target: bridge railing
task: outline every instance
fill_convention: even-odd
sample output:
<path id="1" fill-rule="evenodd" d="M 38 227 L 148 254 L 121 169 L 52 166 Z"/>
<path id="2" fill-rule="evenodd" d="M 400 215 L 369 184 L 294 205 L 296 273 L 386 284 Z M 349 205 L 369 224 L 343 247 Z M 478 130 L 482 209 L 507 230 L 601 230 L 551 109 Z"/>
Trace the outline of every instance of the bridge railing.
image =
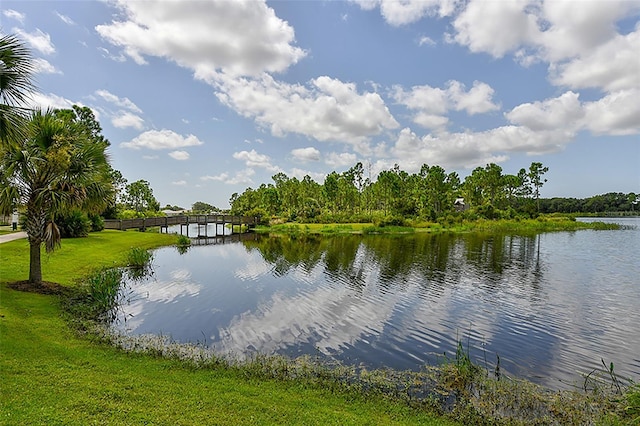
<path id="1" fill-rule="evenodd" d="M 186 225 L 195 224 L 199 225 L 214 224 L 247 225 L 248 229 L 254 227 L 257 223 L 256 217 L 224 215 L 180 215 L 178 216 L 150 217 L 144 218 L 122 219 L 104 219 L 104 229 L 128 230 L 126 229 L 145 229 L 149 227 L 159 227 L 164 228 L 174 225 Z"/>

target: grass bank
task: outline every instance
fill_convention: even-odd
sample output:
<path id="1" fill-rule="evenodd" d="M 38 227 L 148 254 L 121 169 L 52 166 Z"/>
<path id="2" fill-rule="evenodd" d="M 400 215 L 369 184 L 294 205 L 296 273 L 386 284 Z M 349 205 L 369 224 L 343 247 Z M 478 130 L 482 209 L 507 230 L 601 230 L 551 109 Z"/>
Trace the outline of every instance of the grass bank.
<path id="1" fill-rule="evenodd" d="M 300 233 L 323 234 L 369 234 L 431 233 L 448 232 L 459 233 L 480 232 L 493 233 L 504 232 L 527 234 L 544 232 L 567 231 L 573 231 L 585 229 L 599 230 L 606 229 L 620 229 L 619 225 L 610 223 L 596 222 L 585 222 L 577 221 L 574 217 L 551 215 L 544 215 L 534 219 L 510 219 L 488 220 L 484 219 L 472 220 L 460 220 L 448 222 L 407 221 L 404 226 L 377 226 L 372 223 L 319 224 L 315 223 L 285 223 L 268 226 L 260 226 L 256 228 L 257 232 L 270 233 Z"/>
<path id="2" fill-rule="evenodd" d="M 195 368 L 187 363 L 146 354 L 127 353 L 97 340 L 79 336 L 64 319 L 59 296 L 21 292 L 10 289 L 7 284 L 28 277 L 28 245 L 24 239 L 0 245 L 0 424 L 65 425 L 106 424 L 114 425 L 149 424 L 185 425 L 198 424 L 238 425 L 243 424 L 318 424 L 325 425 L 404 424 L 449 425 L 455 423 L 409 407 L 405 404 L 380 397 L 368 398 L 355 392 L 342 392 L 297 381 L 259 378 L 242 370 L 223 367 Z M 131 247 L 152 248 L 176 243 L 176 236 L 138 232 L 103 231 L 82 239 L 63 240 L 62 248 L 50 255 L 43 255 L 43 279 L 73 288 L 84 277 L 104 267 L 123 265 Z"/>

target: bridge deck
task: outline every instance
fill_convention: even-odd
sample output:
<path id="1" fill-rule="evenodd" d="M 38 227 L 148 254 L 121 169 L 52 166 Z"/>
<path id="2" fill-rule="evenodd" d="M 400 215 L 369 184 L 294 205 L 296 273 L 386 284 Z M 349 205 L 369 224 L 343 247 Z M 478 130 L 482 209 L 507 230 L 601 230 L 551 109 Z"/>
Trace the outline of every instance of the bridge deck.
<path id="1" fill-rule="evenodd" d="M 143 230 L 150 227 L 160 227 L 161 230 L 167 230 L 168 226 L 181 225 L 181 234 L 183 226 L 187 226 L 187 236 L 189 225 L 205 226 L 211 224 L 231 225 L 232 233 L 235 227 L 244 225 L 246 231 L 256 226 L 257 222 L 256 217 L 224 215 L 181 215 L 179 216 L 172 216 L 128 219 L 105 219 L 104 224 L 105 229 L 115 229 L 119 230 L 138 229 Z"/>

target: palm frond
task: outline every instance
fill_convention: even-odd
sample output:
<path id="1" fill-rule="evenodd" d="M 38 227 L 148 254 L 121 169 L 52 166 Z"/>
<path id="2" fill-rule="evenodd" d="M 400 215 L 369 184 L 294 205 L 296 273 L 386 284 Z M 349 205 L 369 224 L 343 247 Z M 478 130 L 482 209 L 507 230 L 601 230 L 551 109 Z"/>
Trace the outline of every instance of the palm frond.
<path id="1" fill-rule="evenodd" d="M 0 38 L 0 103 L 15 106 L 24 106 L 27 102 L 31 93 L 36 89 L 33 80 L 33 75 L 35 70 L 33 58 L 25 43 L 13 35 L 5 35 Z"/>
<path id="2" fill-rule="evenodd" d="M 51 252 L 60 247 L 61 243 L 61 235 L 58 226 L 53 222 L 48 222 L 46 226 L 45 234 L 44 236 L 45 248 L 47 252 Z"/>
<path id="3" fill-rule="evenodd" d="M 26 44 L 13 35 L 2 35 L 0 39 L 0 143 L 4 145 L 23 139 L 26 135 L 26 118 L 29 112 L 28 105 L 31 95 L 36 90 L 33 78 L 35 68 L 33 58 Z"/>

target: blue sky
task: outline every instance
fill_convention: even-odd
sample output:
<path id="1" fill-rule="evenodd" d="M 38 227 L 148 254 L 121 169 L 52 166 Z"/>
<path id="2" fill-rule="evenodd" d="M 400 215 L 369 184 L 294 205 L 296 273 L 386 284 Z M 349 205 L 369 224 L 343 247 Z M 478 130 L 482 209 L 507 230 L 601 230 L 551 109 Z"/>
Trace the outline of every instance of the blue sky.
<path id="1" fill-rule="evenodd" d="M 269 182 L 278 171 L 301 179 L 307 174 L 320 183 L 330 171 L 343 172 L 360 160 L 371 178 L 396 164 L 412 174 L 423 164 L 439 165 L 464 177 L 474 168 L 494 161 L 511 174 L 537 160 L 550 168 L 541 196 L 585 197 L 606 192 L 640 192 L 640 2 L 628 0 L 564 1 L 527 0 L 499 1 L 459 0 L 281 1 L 22 1 L 2 0 L 0 31 L 19 35 L 31 48 L 38 62 L 37 91 L 32 98 L 35 106 L 63 108 L 78 104 L 93 108 L 110 143 L 111 164 L 130 182 L 147 179 L 160 203 L 189 207 L 198 200 L 226 209 L 231 194 Z"/>

